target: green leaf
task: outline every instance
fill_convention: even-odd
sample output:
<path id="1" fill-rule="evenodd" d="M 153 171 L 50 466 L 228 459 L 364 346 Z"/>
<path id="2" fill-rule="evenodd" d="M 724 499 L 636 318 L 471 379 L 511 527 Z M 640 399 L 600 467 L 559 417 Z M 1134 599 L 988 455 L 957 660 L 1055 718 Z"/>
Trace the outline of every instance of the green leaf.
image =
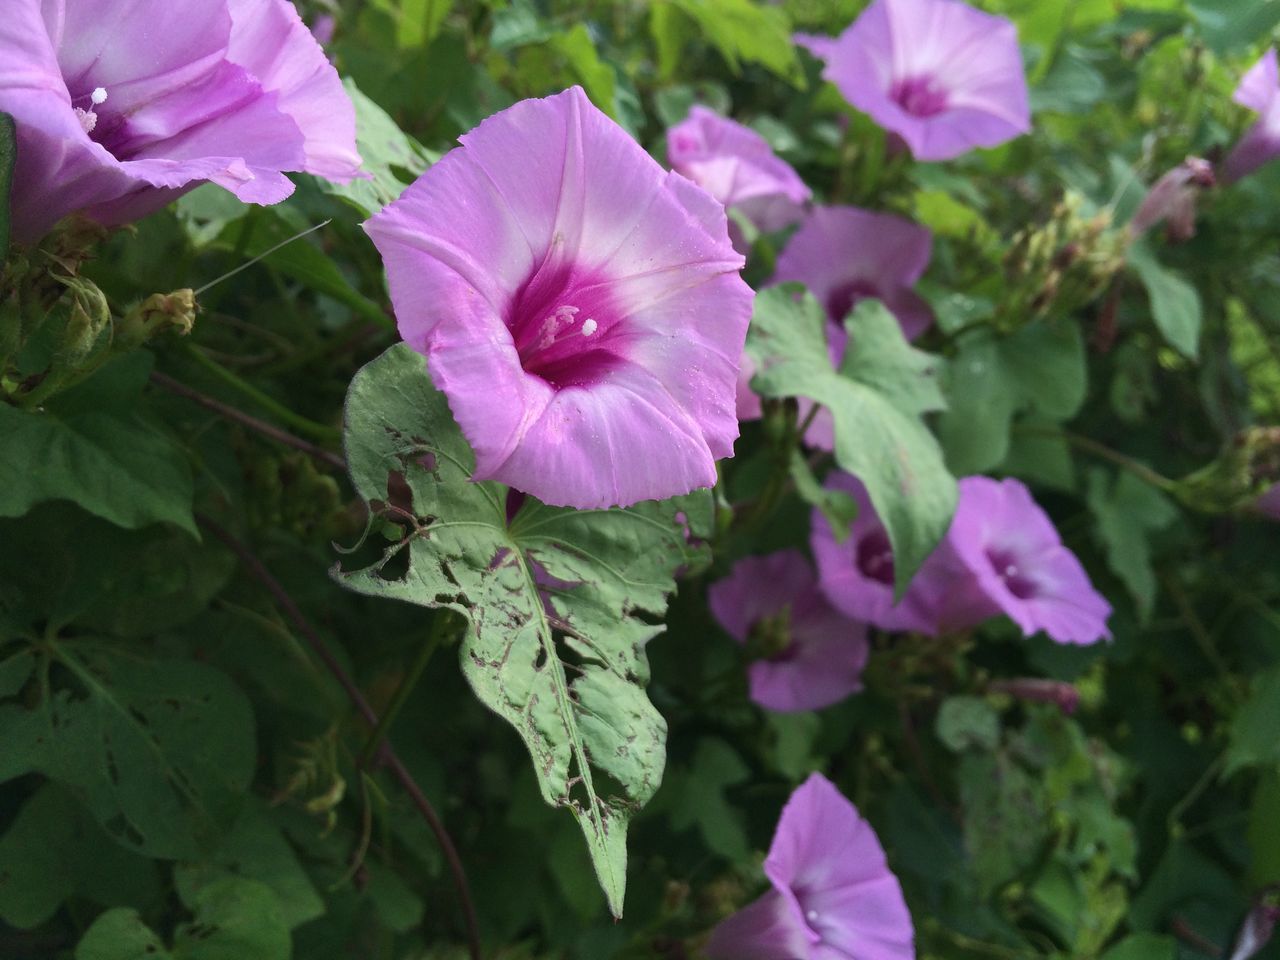
<path id="1" fill-rule="evenodd" d="M 21 517 L 37 503 L 64 498 L 119 526 L 134 529 L 156 522 L 171 522 L 194 534 L 196 529 L 192 514 L 193 482 L 185 453 L 175 440 L 143 415 L 141 395 L 151 368 L 151 355 L 137 350 L 107 364 L 86 381 L 54 397 L 40 409 L 25 410 L 0 403 L 0 436 L 4 437 L 5 456 L 0 459 L 0 517 Z"/>
<path id="2" fill-rule="evenodd" d="M 175 934 L 173 952 L 175 960 L 289 960 L 292 950 L 291 938 L 278 900 L 270 888 L 256 881 L 240 878 L 225 878 L 201 887 L 186 905 L 195 912 L 193 921 L 180 925 Z"/>
<path id="3" fill-rule="evenodd" d="M 177 926 L 172 951 L 166 949 L 161 939 L 144 924 L 136 910 L 119 908 L 107 911 L 97 917 L 76 948 L 75 960 L 290 960 L 292 949 L 290 934 L 281 917 L 278 903 L 272 891 L 263 884 L 239 878 L 227 878 L 202 887 L 187 905 L 194 913 L 194 920 Z"/>
<path id="4" fill-rule="evenodd" d="M 592 102 L 612 118 L 618 119 L 615 97 L 617 79 L 614 68 L 600 59 L 588 30 L 584 24 L 578 23 L 570 31 L 556 34 L 551 40 L 551 44 L 566 60 Z"/>
<path id="5" fill-rule="evenodd" d="M 1152 933 L 1136 933 L 1128 936 L 1102 954 L 1101 960 L 1177 960 L 1177 944 L 1173 937 Z"/>
<path id="6" fill-rule="evenodd" d="M 271 822 L 264 810 L 252 805 L 227 834 L 215 853 L 205 862 L 181 864 L 174 871 L 175 886 L 184 902 L 193 903 L 199 899 L 199 891 L 210 884 L 229 877 L 241 877 L 261 882 L 271 889 L 278 901 L 280 916 L 290 930 L 325 913 L 325 905 L 281 830 Z"/>
<path id="7" fill-rule="evenodd" d="M 935 721 L 935 730 L 942 743 L 955 754 L 971 749 L 990 752 L 998 745 L 1000 737 L 1000 722 L 998 712 L 984 698 L 969 696 L 951 696 L 942 702 Z"/>
<path id="8" fill-rule="evenodd" d="M 1232 722 L 1224 777 L 1244 767 L 1280 763 L 1280 708 L 1280 666 L 1265 672 L 1255 679 L 1251 696 L 1238 711 Z"/>
<path id="9" fill-rule="evenodd" d="M 362 160 L 361 170 L 371 179 L 356 179 L 345 185 L 319 178 L 315 181 L 322 191 L 344 198 L 367 218 L 398 197 L 407 185 L 428 168 L 438 157 L 402 131 L 393 119 L 376 103 L 359 90 L 351 79 L 345 79 L 344 87 L 355 108 L 358 151 Z"/>
<path id="10" fill-rule="evenodd" d="M 252 714 L 244 694 L 222 673 L 198 662 L 146 660 L 120 644 L 47 639 L 41 647 L 71 682 L 55 689 L 46 679 L 34 704 L 0 703 L 0 735 L 6 747 L 0 757 L 0 783 L 31 772 L 39 772 L 71 788 L 120 844 L 154 858 L 196 858 L 236 816 L 251 778 L 256 756 Z"/>
<path id="11" fill-rule="evenodd" d="M 646 502 L 626 509 L 577 511 L 547 507 L 530 498 L 508 525 L 506 488 L 493 482 L 471 483 L 474 456 L 451 417 L 445 397 L 432 387 L 422 356 L 402 344 L 392 348 L 358 372 L 348 392 L 346 450 L 353 481 L 376 515 L 389 499 L 416 519 L 407 524 L 398 512 L 383 519 L 404 524 L 404 535 L 370 568 L 335 575 L 342 584 L 363 593 L 456 610 L 469 620 L 460 655 L 464 674 L 478 698 L 515 727 L 532 756 L 544 801 L 570 810 L 578 820 L 612 912 L 620 916 L 625 885 L 627 823 L 657 790 L 664 762 L 665 722 L 643 694 L 649 671 L 644 647 L 664 629 L 653 622 L 664 613 L 677 569 L 703 561 L 705 550 L 687 537 L 705 538 L 711 527 L 712 505 L 708 491 L 662 503 Z"/>
<path id="12" fill-rule="evenodd" d="M 675 779 L 666 805 L 672 827 L 676 830 L 685 830 L 696 826 L 709 849 L 733 862 L 745 861 L 751 852 L 742 816 L 725 798 L 725 789 L 747 781 L 752 773 L 738 754 L 724 740 L 705 738 L 699 741 L 689 766 Z"/>
<path id="13" fill-rule="evenodd" d="M 0 920 L 20 929 L 33 929 L 48 921 L 66 899 L 74 895 L 107 906 L 146 902 L 158 898 L 159 886 L 154 865 L 125 850 L 91 819 L 64 788 L 47 782 L 26 801 L 0 842 Z"/>
<path id="14" fill-rule="evenodd" d="M 793 285 L 766 289 L 758 294 L 747 346 L 758 371 L 751 388 L 768 397 L 807 397 L 831 409 L 834 422 L 836 462 L 864 482 L 877 513 L 886 526 L 894 552 L 899 594 L 948 529 L 956 500 L 956 482 L 943 464 L 940 448 L 919 417 L 945 406 L 937 384 L 936 359 L 909 346 L 897 321 L 879 301 L 863 301 L 845 322 L 850 342 L 839 372 L 831 366 L 825 335 L 825 313 L 810 294 L 798 299 Z"/>
<path id="15" fill-rule="evenodd" d="M 7 257 L 10 239 L 11 197 L 13 175 L 16 162 L 16 129 L 12 117 L 5 113 L 0 113 L 0 266 Z"/>
<path id="16" fill-rule="evenodd" d="M 959 476 L 991 470 L 1003 462 L 1010 449 L 1010 425 L 1015 415 L 1028 410 L 1053 420 L 1068 420 L 1083 406 L 1087 385 L 1087 367 L 1083 340 L 1078 327 L 1069 323 L 1036 323 L 1003 337 L 988 332 L 975 332 L 964 339 L 956 356 L 948 362 L 946 381 L 947 409 L 938 420 L 938 436 L 947 454 L 948 467 Z"/>
<path id="17" fill-rule="evenodd" d="M 973 875 L 983 893 L 988 893 L 1012 879 L 1035 862 L 1048 829 L 1040 784 L 1020 765 L 1003 753 L 993 754 L 970 752 L 961 757 L 959 769 L 960 797 L 962 806 L 965 845 Z"/>
<path id="18" fill-rule="evenodd" d="M 1255 45 L 1280 22 L 1280 0 L 1189 0 L 1188 8 L 1208 44 L 1219 54 Z"/>
<path id="19" fill-rule="evenodd" d="M 1250 876 L 1251 886 L 1256 889 L 1275 884 L 1280 884 L 1280 770 L 1274 769 L 1263 773 L 1253 794 L 1246 833 L 1250 855 Z"/>
<path id="20" fill-rule="evenodd" d="M 792 30 L 786 13 L 781 8 L 754 3 L 750 0 L 659 0 L 654 5 L 654 17 L 670 17 L 655 11 L 666 5 L 676 8 L 697 25 L 692 34 L 703 38 L 717 49 L 734 73 L 740 72 L 742 62 L 757 63 L 784 79 L 794 83 L 801 83 L 803 76 L 791 37 Z M 661 47 L 664 41 L 660 40 L 659 62 L 669 67 L 675 54 L 671 50 L 663 51 Z M 669 26 L 664 25 L 662 37 L 687 37 L 691 33 L 673 34 Z"/>
<path id="21" fill-rule="evenodd" d="M 1179 511 L 1164 494 L 1126 472 L 1120 473 L 1113 483 L 1107 470 L 1093 469 L 1088 473 L 1087 500 L 1097 524 L 1097 532 L 1105 547 L 1110 568 L 1126 584 L 1136 603 L 1140 621 L 1144 624 L 1149 621 L 1156 597 L 1157 585 L 1152 564 L 1150 537 L 1171 525 L 1179 516 Z"/>
<path id="22" fill-rule="evenodd" d="M 807 503 L 819 510 L 829 523 L 836 541 L 841 544 L 849 536 L 851 524 L 857 519 L 858 511 L 857 501 L 845 491 L 828 489 L 815 477 L 805 458 L 799 450 L 794 450 L 790 462 L 790 474 L 798 495 Z"/>
<path id="23" fill-rule="evenodd" d="M 1150 298 L 1152 314 L 1157 327 L 1168 343 L 1189 359 L 1197 359 L 1202 321 L 1202 305 L 1195 287 L 1177 273 L 1162 266 L 1147 245 L 1141 241 L 1135 241 L 1129 249 L 1128 262 L 1145 286 Z"/>
<path id="24" fill-rule="evenodd" d="M 75 960 L 175 960 L 174 956 L 165 947 L 162 940 L 144 923 L 135 909 L 117 908 L 100 914 L 84 935 L 75 950 Z"/>
<path id="25" fill-rule="evenodd" d="M 418 49 L 429 44 L 439 32 L 445 18 L 453 7 L 453 0 L 378 0 L 377 6 L 389 12 L 396 20 L 396 44 L 403 50 Z"/>

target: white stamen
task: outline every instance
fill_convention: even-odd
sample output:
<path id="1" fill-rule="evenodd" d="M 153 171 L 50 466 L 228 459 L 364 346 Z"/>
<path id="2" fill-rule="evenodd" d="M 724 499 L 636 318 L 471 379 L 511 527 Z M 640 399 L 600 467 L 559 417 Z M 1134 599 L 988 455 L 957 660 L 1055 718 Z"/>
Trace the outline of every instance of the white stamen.
<path id="1" fill-rule="evenodd" d="M 1005 569 L 1003 575 L 1006 578 L 1012 578 L 1018 574 L 1018 568 L 1013 564 L 1008 564 Z"/>
<path id="2" fill-rule="evenodd" d="M 92 133 L 96 127 L 98 118 L 96 114 L 91 111 L 86 111 L 80 108 L 73 108 L 77 118 L 82 128 L 86 134 Z"/>
<path id="3" fill-rule="evenodd" d="M 105 87 L 98 86 L 91 92 L 90 99 L 94 105 L 100 105 L 108 99 L 108 93 Z"/>
<path id="4" fill-rule="evenodd" d="M 582 334 L 585 336 L 591 336 L 596 330 L 598 326 L 596 320 L 589 318 L 584 321 L 582 328 Z"/>
<path id="5" fill-rule="evenodd" d="M 818 911 L 810 909 L 806 914 L 806 919 L 811 923 L 818 921 L 820 916 Z"/>

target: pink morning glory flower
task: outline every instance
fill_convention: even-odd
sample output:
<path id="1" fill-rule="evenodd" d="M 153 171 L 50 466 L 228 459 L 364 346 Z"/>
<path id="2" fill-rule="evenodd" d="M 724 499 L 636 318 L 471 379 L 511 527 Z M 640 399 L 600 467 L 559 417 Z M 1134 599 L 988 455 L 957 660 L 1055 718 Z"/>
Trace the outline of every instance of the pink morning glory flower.
<path id="1" fill-rule="evenodd" d="M 827 62 L 824 74 L 853 106 L 864 112 L 885 129 L 900 136 L 917 159 L 927 161 L 950 160 L 976 147 L 994 147 L 1030 130 L 1028 91 L 1014 24 L 1004 18 L 984 13 L 956 0 L 875 0 L 830 46 L 806 37 L 803 44 Z"/>
<path id="2" fill-rule="evenodd" d="M 18 131 L 18 157 L 13 200 L 14 236 L 33 241 L 65 215 L 79 212 L 110 226 L 147 215 L 202 181 L 216 182 L 247 202 L 270 204 L 286 198 L 294 188 L 282 171 L 305 171 L 331 180 L 348 181 L 358 173 L 353 108 L 334 70 L 292 5 L 283 0 L 8 0 L 0 25 L 0 110 L 13 115 Z"/>
<path id="3" fill-rule="evenodd" d="M 957 510 L 934 571 L 954 577 L 957 566 L 946 558 L 947 551 L 971 578 L 939 593 L 945 599 L 940 610 L 940 623 L 947 629 L 963 629 L 1002 612 L 1007 615 L 1029 636 L 1042 630 L 1058 643 L 1090 644 L 1111 636 L 1106 625 L 1112 606 L 1094 589 L 1077 557 L 1063 544 L 1055 527 L 1021 482 L 1010 477 L 1000 481 L 976 475 L 960 480 Z"/>
<path id="4" fill-rule="evenodd" d="M 811 548 L 817 565 L 822 592 L 836 609 L 849 618 L 868 623 L 888 631 L 911 631 L 932 635 L 937 633 L 935 584 L 945 582 L 924 569 L 914 578 L 912 586 L 899 603 L 894 602 L 894 559 L 887 531 L 875 512 L 864 485 L 852 475 L 837 471 L 827 477 L 826 488 L 849 493 L 857 503 L 858 515 L 841 540 L 837 540 L 828 518 L 815 508 L 811 521 Z"/>
<path id="5" fill-rule="evenodd" d="M 883 849 L 873 829 L 830 781 L 815 772 L 794 792 L 783 809 L 764 867 L 773 889 L 750 905 L 718 924 L 705 946 L 709 960 L 915 960 L 913 924 L 898 881 L 889 869 Z"/>
<path id="6" fill-rule="evenodd" d="M 422 355 L 476 456 L 475 480 L 495 479 L 553 505 L 598 508 L 678 495 L 715 483 L 715 459 L 731 456 L 737 433 L 735 386 L 754 294 L 738 275 L 744 259 L 731 247 L 723 207 L 692 181 L 664 170 L 576 87 L 550 98 L 523 101 L 487 119 L 365 226 L 384 258 L 400 333 Z"/>
<path id="7" fill-rule="evenodd" d="M 1259 118 L 1235 146 L 1224 162 L 1223 181 L 1229 183 L 1238 180 L 1280 155 L 1280 71 L 1275 48 L 1271 48 L 1243 77 L 1233 96 L 1234 101 L 1258 114 Z"/>
<path id="8" fill-rule="evenodd" d="M 750 697 L 757 705 L 779 712 L 822 709 L 861 689 L 861 674 L 869 654 L 864 625 L 847 619 L 831 607 L 819 589 L 809 561 L 797 550 L 785 550 L 765 556 L 748 557 L 738 562 L 728 577 L 712 585 L 708 593 L 711 612 L 723 628 L 740 643 L 761 656 L 748 667 Z"/>
<path id="9" fill-rule="evenodd" d="M 828 316 L 827 335 L 832 361 L 837 367 L 842 360 L 848 341 L 842 322 L 857 303 L 866 298 L 878 298 L 895 314 L 908 340 L 916 338 L 934 322 L 928 303 L 912 289 L 928 267 L 932 251 L 932 234 L 927 228 L 893 215 L 847 206 L 821 206 L 813 208 L 778 257 L 772 283 L 800 282 L 825 306 Z M 834 429 L 830 413 L 824 410 L 819 413 L 805 436 L 809 445 L 830 451 L 834 445 Z M 808 402 L 802 402 L 802 420 L 810 408 Z"/>
<path id="10" fill-rule="evenodd" d="M 727 208 L 736 208 L 761 230 L 767 232 L 778 230 L 798 221 L 802 214 L 802 206 L 812 194 L 792 167 L 776 155 L 764 138 L 749 128 L 699 105 L 694 105 L 686 120 L 668 130 L 668 160 L 673 168 L 702 187 Z"/>
<path id="11" fill-rule="evenodd" d="M 1191 239 L 1195 233 L 1196 204 L 1200 191 L 1214 186 L 1215 180 L 1212 165 L 1200 157 L 1188 156 L 1183 162 L 1160 177 L 1148 192 L 1130 223 L 1131 230 L 1136 234 L 1141 234 L 1164 220 L 1169 239 L 1182 242 Z"/>

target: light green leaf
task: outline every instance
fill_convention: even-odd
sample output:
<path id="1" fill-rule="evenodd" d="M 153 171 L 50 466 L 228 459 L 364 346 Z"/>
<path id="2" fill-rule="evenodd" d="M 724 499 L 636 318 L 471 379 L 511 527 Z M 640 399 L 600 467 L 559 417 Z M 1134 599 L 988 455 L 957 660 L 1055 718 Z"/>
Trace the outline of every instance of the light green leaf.
<path id="1" fill-rule="evenodd" d="M 792 40 L 790 21 L 782 9 L 745 0 L 656 0 L 652 15 L 662 26 L 661 33 L 651 24 L 659 43 L 659 60 L 664 77 L 678 56 L 670 47 L 677 43 L 682 47 L 684 39 L 692 35 L 702 37 L 717 49 L 733 72 L 738 73 L 743 62 L 760 64 L 783 79 L 796 83 L 802 82 L 803 76 Z M 665 5 L 676 8 L 697 26 L 693 31 L 681 30 L 670 25 L 670 14 L 656 12 Z"/>
<path id="2" fill-rule="evenodd" d="M 1202 321 L 1202 305 L 1196 289 L 1179 274 L 1162 266 L 1144 241 L 1135 241 L 1129 249 L 1128 262 L 1147 289 L 1154 321 L 1167 342 L 1189 359 L 1197 359 Z"/>
<path id="3" fill-rule="evenodd" d="M 1245 767 L 1280 763 L 1280 704 L 1280 668 L 1272 668 L 1255 679 L 1251 696 L 1238 711 L 1232 722 L 1224 776 L 1229 776 L 1236 771 Z"/>
<path id="4" fill-rule="evenodd" d="M 176 960 L 165 947 L 162 940 L 144 923 L 135 909 L 115 908 L 100 914 L 86 932 L 75 949 L 75 960 Z"/>
<path id="5" fill-rule="evenodd" d="M 70 499 L 88 511 L 122 527 L 134 529 L 156 522 L 171 522 L 194 534 L 196 530 L 192 514 L 193 483 L 187 457 L 176 441 L 144 417 L 141 411 L 141 394 L 151 368 L 151 356 L 138 350 L 107 364 L 86 381 L 54 397 L 40 409 L 26 410 L 0 403 L 0 436 L 4 436 L 4 456 L 0 458 L 0 517 L 20 517 L 40 501 Z"/>
<path id="6" fill-rule="evenodd" d="M 819 510 L 831 526 L 833 535 L 838 543 L 842 543 L 849 536 L 851 524 L 856 520 L 858 512 L 857 501 L 845 491 L 830 489 L 822 485 L 813 473 L 802 453 L 797 449 L 792 454 L 790 465 L 790 474 L 798 495 L 805 501 Z"/>
<path id="7" fill-rule="evenodd" d="M 935 721 L 935 731 L 944 745 L 955 754 L 971 749 L 990 752 L 999 744 L 1000 724 L 998 712 L 984 698 L 971 696 L 951 696 L 942 702 Z"/>
<path id="8" fill-rule="evenodd" d="M 256 755 L 251 709 L 242 692 L 222 673 L 198 662 L 147 660 L 121 644 L 47 639 L 41 649 L 73 682 L 64 688 L 45 684 L 35 704 L 0 703 L 0 735 L 6 747 L 0 755 L 0 783 L 34 771 L 72 788 L 95 818 L 124 846 L 154 858 L 196 858 L 236 816 L 252 776 Z"/>
<path id="9" fill-rule="evenodd" d="M 863 301 L 846 321 L 849 345 L 839 372 L 831 366 L 825 336 L 825 313 L 810 294 L 799 298 L 794 286 L 766 289 L 758 294 L 747 346 L 758 371 L 751 388 L 768 397 L 807 397 L 831 409 L 834 422 L 836 461 L 843 469 L 859 477 L 867 487 L 873 506 L 885 525 L 893 547 L 898 591 L 902 590 L 948 529 L 956 500 L 956 482 L 943 464 L 938 444 L 919 417 L 945 406 L 937 384 L 936 359 L 909 346 L 897 321 L 879 301 Z"/>
<path id="10" fill-rule="evenodd" d="M 676 830 L 685 830 L 696 826 L 709 849 L 733 862 L 745 861 L 751 852 L 742 815 L 725 799 L 725 789 L 749 780 L 750 771 L 739 755 L 723 739 L 705 738 L 699 741 L 688 769 L 680 772 L 667 805 L 671 825 Z"/>
<path id="11" fill-rule="evenodd" d="M 1149 622 L 1157 591 L 1157 585 L 1151 559 L 1150 537 L 1171 525 L 1179 516 L 1178 510 L 1164 494 L 1139 480 L 1130 473 L 1120 473 L 1113 484 L 1106 470 L 1094 469 L 1088 473 L 1088 504 L 1097 524 L 1097 532 L 1105 547 L 1110 568 L 1127 586 L 1136 603 L 1140 621 Z"/>
<path id="12" fill-rule="evenodd" d="M 453 0 L 379 0 L 378 5 L 392 14 L 396 21 L 396 43 L 403 50 L 418 49 L 429 44 L 439 32 L 445 18 L 453 7 Z"/>
<path id="13" fill-rule="evenodd" d="M 1189 0 L 1188 8 L 1208 44 L 1219 54 L 1259 43 L 1259 38 L 1267 36 L 1280 21 L 1280 0 Z"/>
<path id="14" fill-rule="evenodd" d="M 474 456 L 451 417 L 445 398 L 433 388 L 420 355 L 400 344 L 363 368 L 352 382 L 347 401 L 346 456 L 356 488 L 377 513 L 389 499 L 415 519 L 409 524 L 398 511 L 382 519 L 403 524 L 404 537 L 369 568 L 335 575 L 342 584 L 363 593 L 456 610 L 470 623 L 460 651 L 464 674 L 479 699 L 513 725 L 531 753 L 544 801 L 571 810 L 584 832 L 594 866 L 613 912 L 620 916 L 625 885 L 627 823 L 659 786 L 664 760 L 666 723 L 643 694 L 649 671 L 644 646 L 663 630 L 654 621 L 664 613 L 677 569 L 704 561 L 705 550 L 686 536 L 704 538 L 711 528 L 712 504 L 707 491 L 663 503 L 647 502 L 625 509 L 579 511 L 547 507 L 529 498 L 509 525 L 506 519 L 508 489 L 493 482 L 473 483 Z"/>
<path id="15" fill-rule="evenodd" d="M 0 112 L 0 266 L 7 258 L 10 236 L 10 222 L 11 216 L 10 205 L 13 173 L 16 162 L 16 132 L 14 122 L 11 116 Z"/>
<path id="16" fill-rule="evenodd" d="M 584 24 L 579 23 L 567 32 L 556 34 L 551 41 L 552 46 L 567 60 L 571 69 L 593 103 L 612 118 L 618 119 L 615 98 L 617 79 L 614 68 L 600 59 L 589 32 Z"/>
<path id="17" fill-rule="evenodd" d="M 318 178 L 316 182 L 323 191 L 340 197 L 353 205 L 365 216 L 370 216 L 398 197 L 406 186 L 430 166 L 438 157 L 400 129 L 394 120 L 376 103 L 359 90 L 351 79 L 345 79 L 344 87 L 355 108 L 358 151 L 362 160 L 361 170 L 371 179 L 356 179 L 347 184 L 341 184 Z"/>

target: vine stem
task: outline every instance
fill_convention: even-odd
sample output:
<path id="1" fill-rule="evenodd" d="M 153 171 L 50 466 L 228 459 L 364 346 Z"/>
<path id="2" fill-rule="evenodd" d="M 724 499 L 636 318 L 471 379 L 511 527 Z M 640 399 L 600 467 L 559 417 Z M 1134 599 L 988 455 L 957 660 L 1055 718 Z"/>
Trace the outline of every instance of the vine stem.
<path id="1" fill-rule="evenodd" d="M 197 523 L 232 551 L 251 575 L 263 585 L 281 610 L 303 636 L 314 654 L 333 675 L 365 722 L 375 730 L 380 726 L 379 718 L 356 683 L 346 671 L 285 589 L 267 569 L 249 547 L 216 522 L 204 515 L 196 514 Z M 445 856 L 463 911 L 471 960 L 482 960 L 477 915 L 465 872 L 456 848 L 439 815 L 389 743 L 384 740 L 379 749 L 379 759 L 403 788 L 432 831 Z"/>
<path id="2" fill-rule="evenodd" d="M 1024 425 L 1017 425 L 1012 429 L 1017 433 L 1030 436 L 1039 436 L 1051 439 L 1059 439 L 1073 446 L 1093 454 L 1118 466 L 1149 485 L 1169 494 L 1177 487 L 1173 481 L 1139 462 L 1088 437 L 1060 429 L 1035 427 Z"/>
<path id="3" fill-rule="evenodd" d="M 277 401 L 213 359 L 193 345 L 183 344 L 183 352 L 205 370 L 259 405 L 287 425 L 321 442 L 334 442 L 341 439 L 341 432 L 335 428 L 305 418 L 284 406 Z"/>
<path id="4" fill-rule="evenodd" d="M 151 372 L 150 379 L 152 383 L 176 395 L 181 396 L 227 419 L 238 423 L 268 438 L 306 453 L 315 459 L 340 471 L 346 469 L 345 461 L 341 456 L 294 435 L 198 391 L 175 379 L 159 372 Z"/>

